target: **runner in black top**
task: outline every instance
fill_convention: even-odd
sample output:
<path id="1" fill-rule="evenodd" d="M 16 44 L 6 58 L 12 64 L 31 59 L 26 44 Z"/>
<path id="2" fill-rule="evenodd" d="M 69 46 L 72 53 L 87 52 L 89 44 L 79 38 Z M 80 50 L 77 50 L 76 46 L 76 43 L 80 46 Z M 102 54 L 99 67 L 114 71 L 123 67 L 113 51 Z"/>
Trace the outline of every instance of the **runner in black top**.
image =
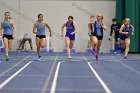
<path id="1" fill-rule="evenodd" d="M 113 25 L 112 23 L 111 28 L 109 40 L 111 40 L 112 35 L 113 37 L 113 31 L 115 35 L 115 37 L 114 35 L 115 43 L 115 49 L 116 51 L 119 45 L 120 47 L 119 38 L 119 30 L 121 26 L 114 17 L 112 20 Z"/>

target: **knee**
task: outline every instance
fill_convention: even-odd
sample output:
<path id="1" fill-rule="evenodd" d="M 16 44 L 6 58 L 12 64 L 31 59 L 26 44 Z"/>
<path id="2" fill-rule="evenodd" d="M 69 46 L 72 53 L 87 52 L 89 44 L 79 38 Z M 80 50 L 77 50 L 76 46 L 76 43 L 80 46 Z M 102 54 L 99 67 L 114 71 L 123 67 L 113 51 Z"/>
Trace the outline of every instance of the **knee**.
<path id="1" fill-rule="evenodd" d="M 96 41 L 93 43 L 96 45 L 99 43 Z"/>
<path id="2" fill-rule="evenodd" d="M 70 45 L 66 44 L 66 47 L 69 48 L 69 46 Z"/>
<path id="3" fill-rule="evenodd" d="M 129 48 L 129 44 L 126 44 L 126 48 Z"/>
<path id="4" fill-rule="evenodd" d="M 44 45 L 39 46 L 42 48 L 43 48 L 46 46 Z"/>
<path id="5" fill-rule="evenodd" d="M 5 45 L 4 48 L 7 49 L 8 47 L 8 45 Z"/>

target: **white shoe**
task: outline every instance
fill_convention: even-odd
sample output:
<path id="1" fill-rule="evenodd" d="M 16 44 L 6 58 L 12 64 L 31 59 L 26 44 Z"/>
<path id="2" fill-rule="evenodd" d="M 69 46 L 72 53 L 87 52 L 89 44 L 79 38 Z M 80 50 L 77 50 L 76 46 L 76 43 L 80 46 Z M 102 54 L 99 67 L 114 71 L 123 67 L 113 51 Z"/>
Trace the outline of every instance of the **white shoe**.
<path id="1" fill-rule="evenodd" d="M 40 58 L 36 59 L 39 61 L 42 59 Z"/>
<path id="2" fill-rule="evenodd" d="M 40 61 L 41 60 L 41 56 L 38 56 L 40 57 L 36 60 Z"/>
<path id="3" fill-rule="evenodd" d="M 70 59 L 71 59 L 71 56 L 67 57 Z"/>

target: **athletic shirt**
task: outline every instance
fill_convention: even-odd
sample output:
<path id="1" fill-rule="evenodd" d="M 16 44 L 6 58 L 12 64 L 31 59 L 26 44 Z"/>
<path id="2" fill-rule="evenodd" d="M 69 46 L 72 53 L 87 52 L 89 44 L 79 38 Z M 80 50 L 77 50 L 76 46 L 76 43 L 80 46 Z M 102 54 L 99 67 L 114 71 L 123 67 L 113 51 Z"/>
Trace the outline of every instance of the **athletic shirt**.
<path id="1" fill-rule="evenodd" d="M 103 36 L 103 29 L 100 22 L 96 21 L 95 20 L 94 28 L 94 32 L 96 36 Z"/>
<path id="2" fill-rule="evenodd" d="M 12 26 L 10 22 L 10 20 L 6 21 L 8 22 L 5 21 L 1 22 L 1 25 L 4 30 L 4 33 L 2 34 L 9 35 L 13 35 L 13 30 Z"/>
<path id="3" fill-rule="evenodd" d="M 37 20 L 36 24 L 37 30 L 37 35 L 46 35 L 46 33 L 45 24 L 43 20 L 42 23 L 39 23 Z"/>
<path id="4" fill-rule="evenodd" d="M 115 35 L 119 35 L 119 30 L 121 26 L 121 25 L 117 23 L 118 24 L 113 24 L 111 25 L 111 29 L 110 36 L 112 36 L 114 30 L 115 34 Z"/>
<path id="5" fill-rule="evenodd" d="M 127 37 L 130 37 L 131 33 L 131 25 L 125 25 L 125 26 L 122 32 L 128 32 L 128 34 L 127 35 L 123 34 Z"/>
<path id="6" fill-rule="evenodd" d="M 66 35 L 71 35 L 72 32 L 74 32 L 74 27 L 73 22 L 70 24 L 69 25 L 67 21 L 66 23 Z"/>

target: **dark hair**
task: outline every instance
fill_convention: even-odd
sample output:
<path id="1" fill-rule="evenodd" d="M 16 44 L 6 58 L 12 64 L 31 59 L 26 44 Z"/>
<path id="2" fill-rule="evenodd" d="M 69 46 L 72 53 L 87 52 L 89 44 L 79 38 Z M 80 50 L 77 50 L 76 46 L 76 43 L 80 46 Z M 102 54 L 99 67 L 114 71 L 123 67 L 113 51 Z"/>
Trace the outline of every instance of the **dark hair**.
<path id="1" fill-rule="evenodd" d="M 68 19 L 74 19 L 73 16 L 69 16 Z"/>
<path id="2" fill-rule="evenodd" d="M 5 15 L 8 13 L 10 14 L 10 12 L 6 12 L 5 11 Z M 12 19 L 10 15 L 9 20 L 10 19 Z"/>
<path id="3" fill-rule="evenodd" d="M 90 18 L 94 17 L 93 18 L 95 17 L 92 15 L 91 14 Z"/>
<path id="4" fill-rule="evenodd" d="M 6 12 L 5 11 L 5 15 L 8 13 L 10 14 L 10 12 Z"/>
<path id="5" fill-rule="evenodd" d="M 38 14 L 38 19 L 40 15 L 41 16 L 43 17 L 43 14 Z"/>
<path id="6" fill-rule="evenodd" d="M 117 22 L 117 19 L 113 18 L 112 20 L 113 22 Z"/>

